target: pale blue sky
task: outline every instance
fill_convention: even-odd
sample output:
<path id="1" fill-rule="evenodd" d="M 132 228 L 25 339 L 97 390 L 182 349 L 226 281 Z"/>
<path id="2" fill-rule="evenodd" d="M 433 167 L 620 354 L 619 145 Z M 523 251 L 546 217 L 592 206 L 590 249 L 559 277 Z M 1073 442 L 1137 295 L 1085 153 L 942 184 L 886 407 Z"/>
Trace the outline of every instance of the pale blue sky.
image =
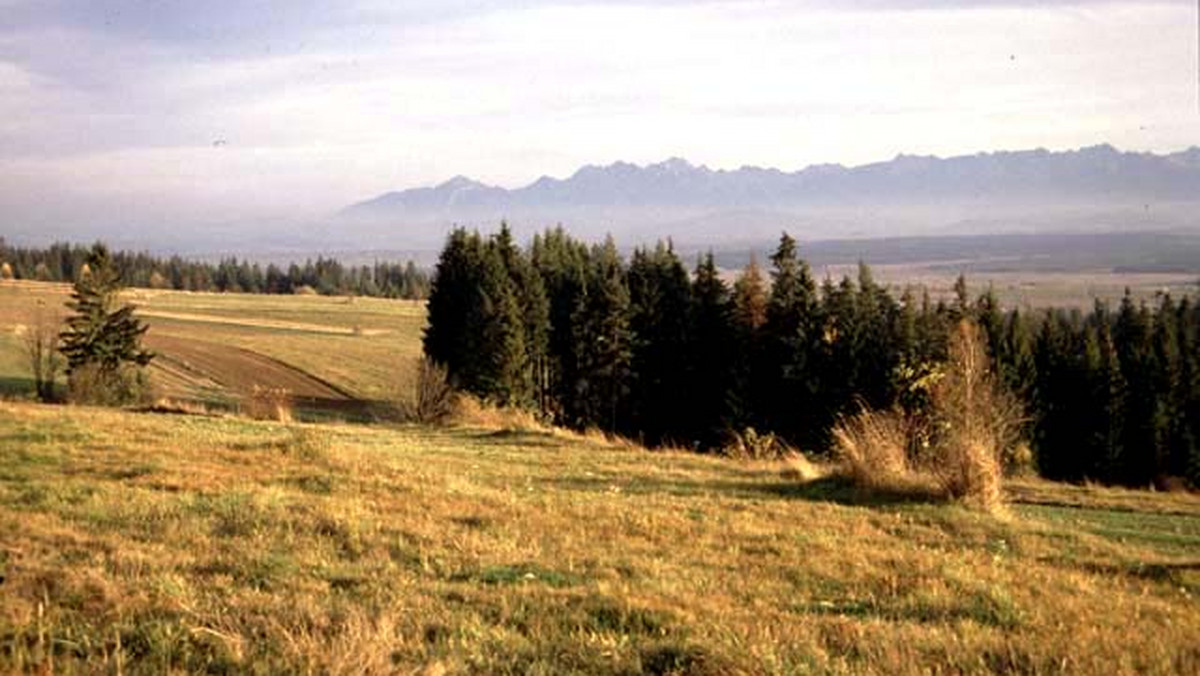
<path id="1" fill-rule="evenodd" d="M 1124 149 L 1167 151 L 1200 143 L 1194 1 L 868 1 L 588 2 L 439 0 L 435 2 L 342 1 L 0 0 L 0 215 L 26 223 L 126 219 L 145 224 L 257 218 L 312 218 L 389 189 L 434 183 L 459 173 L 506 186 L 526 184 L 542 174 L 564 176 L 583 164 L 624 160 L 645 163 L 676 155 L 720 169 L 752 164 L 792 169 L 818 162 L 864 163 L 907 153 L 951 154 L 1042 146 L 1057 149 L 1110 142 Z"/>

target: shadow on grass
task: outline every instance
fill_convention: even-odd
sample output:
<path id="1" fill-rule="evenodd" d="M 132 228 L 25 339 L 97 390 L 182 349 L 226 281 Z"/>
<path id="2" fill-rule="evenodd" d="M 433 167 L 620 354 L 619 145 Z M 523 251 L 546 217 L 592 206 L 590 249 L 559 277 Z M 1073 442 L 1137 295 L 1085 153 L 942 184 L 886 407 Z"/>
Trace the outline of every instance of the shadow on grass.
<path id="1" fill-rule="evenodd" d="M 546 431 L 517 429 L 501 429 L 501 430 L 472 433 L 468 435 L 475 443 L 494 446 L 552 447 L 558 448 L 562 446 L 563 442 L 551 433 Z"/>
<path id="2" fill-rule="evenodd" d="M 774 498 L 815 502 L 827 502 L 851 506 L 886 506 L 899 504 L 944 502 L 944 498 L 928 491 L 916 489 L 904 490 L 864 489 L 841 477 L 827 477 L 805 482 L 776 479 L 759 481 L 737 480 L 694 481 L 675 479 L 656 479 L 638 478 L 623 480 L 601 477 L 571 477 L 549 480 L 555 487 L 567 490 L 594 492 L 635 494 L 662 494 L 682 496 L 699 496 L 717 494 L 747 500 Z"/>
<path id="3" fill-rule="evenodd" d="M 35 382 L 32 378 L 24 377 L 0 377 L 0 397 L 26 397 L 33 398 L 36 392 Z"/>

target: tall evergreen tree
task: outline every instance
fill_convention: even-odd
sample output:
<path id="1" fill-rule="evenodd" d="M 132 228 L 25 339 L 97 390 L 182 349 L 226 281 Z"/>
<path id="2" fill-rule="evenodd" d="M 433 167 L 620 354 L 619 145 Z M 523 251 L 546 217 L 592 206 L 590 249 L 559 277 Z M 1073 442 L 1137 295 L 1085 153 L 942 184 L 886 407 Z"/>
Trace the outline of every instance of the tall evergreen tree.
<path id="1" fill-rule="evenodd" d="M 462 228 L 457 228 L 449 236 L 436 266 L 427 307 L 427 325 L 423 338 L 424 353 L 432 360 L 446 368 L 451 382 L 460 388 L 473 372 L 479 351 L 479 325 L 471 325 L 472 318 L 478 314 L 479 292 L 484 261 L 484 246 L 478 233 L 470 233 Z M 298 269 L 289 275 L 294 278 L 301 273 Z"/>
<path id="2" fill-rule="evenodd" d="M 784 232 L 776 252 L 771 256 L 773 281 L 767 309 L 767 319 L 763 329 L 765 363 L 760 365 L 765 384 L 758 405 L 767 415 L 770 426 L 792 442 L 808 446 L 820 440 L 815 424 L 822 417 L 818 410 L 814 357 L 820 338 L 816 286 L 806 262 L 798 258 L 795 240 Z"/>
<path id="3" fill-rule="evenodd" d="M 1125 408 L 1124 435 L 1118 473 L 1123 483 L 1135 486 L 1147 486 L 1158 473 L 1157 461 L 1160 454 L 1158 445 L 1162 438 L 1161 429 L 1165 424 L 1155 386 L 1156 361 L 1153 348 L 1153 321 L 1145 305 L 1136 306 L 1127 290 L 1117 315 L 1114 327 L 1114 340 L 1124 379 L 1128 388 L 1127 404 Z"/>
<path id="4" fill-rule="evenodd" d="M 86 270 L 74 284 L 71 299 L 67 304 L 72 313 L 66 321 L 66 328 L 61 335 L 61 351 L 65 357 L 73 396 L 99 403 L 122 403 L 136 397 L 138 369 L 149 364 L 155 355 L 142 347 L 141 340 L 148 327 L 137 319 L 132 305 L 120 303 L 119 294 L 124 286 L 106 247 L 97 243 L 87 258 Z"/>
<path id="5" fill-rule="evenodd" d="M 688 389 L 695 404 L 689 418 L 692 435 L 702 449 L 717 449 L 724 442 L 727 432 L 736 427 L 736 368 L 737 336 L 733 318 L 734 310 L 729 288 L 721 278 L 710 251 L 697 265 L 692 291 L 692 308 L 690 320 L 690 339 L 691 383 Z"/>
<path id="6" fill-rule="evenodd" d="M 561 424 L 576 427 L 582 426 L 582 416 L 576 406 L 578 399 L 576 395 L 581 386 L 582 345 L 576 341 L 576 328 L 572 323 L 585 302 L 590 258 L 588 247 L 571 238 L 560 226 L 534 237 L 530 254 L 532 264 L 541 277 L 548 301 L 549 329 L 546 377 L 547 405 L 551 417 Z"/>
<path id="7" fill-rule="evenodd" d="M 550 307 L 542 277 L 534 267 L 529 258 L 514 242 L 507 223 L 502 223 L 501 230 L 494 238 L 493 245 L 498 252 L 511 282 L 520 310 L 524 334 L 523 339 L 526 355 L 525 360 L 531 371 L 529 403 L 534 404 L 544 413 L 548 412 L 549 380 L 549 359 Z"/>
<path id="8" fill-rule="evenodd" d="M 603 245 L 595 246 L 591 251 L 584 292 L 575 306 L 570 323 L 573 330 L 573 339 L 578 351 L 573 388 L 564 407 L 569 415 L 569 422 L 576 427 L 596 426 L 611 431 L 619 429 L 625 414 L 624 408 L 628 394 L 631 342 L 629 323 L 629 297 L 624 266 L 610 236 Z"/>
<path id="9" fill-rule="evenodd" d="M 631 368 L 628 434 L 641 437 L 652 446 L 668 442 L 690 444 L 688 429 L 691 425 L 690 405 L 696 394 L 688 391 L 692 375 L 688 349 L 691 302 L 691 289 L 687 271 L 671 247 L 660 242 L 653 251 L 642 249 L 636 250 L 627 273 L 630 300 Z"/>

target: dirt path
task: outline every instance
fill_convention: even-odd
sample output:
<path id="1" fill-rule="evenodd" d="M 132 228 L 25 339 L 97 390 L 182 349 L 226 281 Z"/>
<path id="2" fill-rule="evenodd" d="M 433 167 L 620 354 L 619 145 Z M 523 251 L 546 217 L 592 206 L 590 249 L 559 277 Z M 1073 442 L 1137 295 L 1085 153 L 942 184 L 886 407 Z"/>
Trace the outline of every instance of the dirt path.
<path id="1" fill-rule="evenodd" d="M 262 354 L 234 346 L 150 333 L 146 335 L 145 345 L 157 353 L 153 366 L 160 385 L 172 396 L 191 398 L 202 392 L 218 392 L 235 399 L 241 399 L 251 394 L 256 387 L 286 389 L 298 405 L 307 408 L 355 415 L 366 411 L 368 403 L 340 388 L 307 372 Z"/>
<path id="2" fill-rule="evenodd" d="M 337 335 L 352 335 L 375 336 L 384 335 L 391 332 L 385 329 L 358 329 L 320 324 L 268 319 L 244 319 L 224 316 L 193 313 L 172 312 L 139 308 L 138 316 L 149 318 L 157 318 L 178 321 L 221 324 L 259 328 L 265 328 Z"/>

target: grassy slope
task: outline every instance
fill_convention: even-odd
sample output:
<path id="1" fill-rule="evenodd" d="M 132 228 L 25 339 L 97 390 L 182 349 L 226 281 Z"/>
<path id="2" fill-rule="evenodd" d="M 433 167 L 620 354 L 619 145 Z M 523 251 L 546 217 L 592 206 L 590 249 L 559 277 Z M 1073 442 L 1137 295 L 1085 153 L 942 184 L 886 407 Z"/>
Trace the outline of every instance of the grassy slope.
<path id="1" fill-rule="evenodd" d="M 1022 482 L 1013 516 L 1003 521 L 950 506 L 863 500 L 834 482 L 799 483 L 773 467 L 689 455 L 635 451 L 588 440 L 529 432 L 275 424 L 11 404 L 0 407 L 0 671 L 26 668 L 52 654 L 58 672 L 79 668 L 159 673 L 170 669 L 357 672 L 437 667 L 483 673 L 667 673 L 915 673 L 942 672 L 1195 673 L 1200 667 L 1200 499 Z"/>

